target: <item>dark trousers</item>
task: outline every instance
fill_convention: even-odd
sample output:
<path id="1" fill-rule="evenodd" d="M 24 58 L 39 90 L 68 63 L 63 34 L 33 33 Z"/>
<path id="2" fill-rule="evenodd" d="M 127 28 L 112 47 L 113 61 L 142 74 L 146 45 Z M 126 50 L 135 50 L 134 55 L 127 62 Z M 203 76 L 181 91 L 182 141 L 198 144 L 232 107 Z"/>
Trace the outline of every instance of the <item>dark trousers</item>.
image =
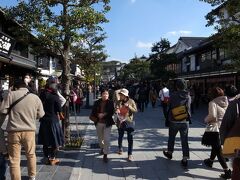
<path id="1" fill-rule="evenodd" d="M 56 158 L 58 150 L 56 147 L 53 147 L 43 146 L 43 149 L 44 157 L 49 158 L 53 158 L 51 159 Z"/>
<path id="2" fill-rule="evenodd" d="M 191 113 L 194 114 L 194 102 L 192 102 L 191 105 Z"/>
<path id="3" fill-rule="evenodd" d="M 167 112 L 168 104 L 163 102 L 160 104 L 162 104 L 163 112 L 165 119 L 166 121 L 167 119 L 168 110 Z"/>
<path id="4" fill-rule="evenodd" d="M 5 175 L 7 167 L 7 163 L 5 159 L 5 158 L 1 152 L 0 155 L 0 180 L 5 180 Z"/>
<path id="5" fill-rule="evenodd" d="M 178 132 L 180 133 L 181 142 L 183 155 L 184 158 L 189 158 L 189 149 L 188 138 L 188 134 L 189 124 L 187 123 L 178 123 L 170 122 L 169 129 L 168 149 L 169 152 L 173 152 L 174 150 L 175 138 Z"/>
<path id="6" fill-rule="evenodd" d="M 233 169 L 232 176 L 232 180 L 239 180 L 240 178 L 240 158 L 234 158 L 233 163 Z"/>
<path id="7" fill-rule="evenodd" d="M 155 109 L 156 101 L 151 101 L 153 109 L 154 107 Z"/>
<path id="8" fill-rule="evenodd" d="M 132 155 L 133 145 L 133 138 L 132 131 L 128 131 L 128 129 L 125 130 L 121 128 L 118 128 L 118 135 L 119 133 L 118 140 L 118 146 L 121 151 L 122 149 L 122 144 L 124 133 L 124 131 L 127 131 L 128 149 L 128 155 Z"/>
<path id="9" fill-rule="evenodd" d="M 228 169 L 228 167 L 226 163 L 226 161 L 222 154 L 222 150 L 221 145 L 215 145 L 213 146 L 212 146 L 210 158 L 212 160 L 214 160 L 216 157 L 217 155 L 218 160 L 221 165 L 223 169 Z"/>
<path id="10" fill-rule="evenodd" d="M 144 112 L 145 103 L 141 101 L 137 104 L 139 104 L 138 107 L 139 105 L 140 112 Z"/>
<path id="11" fill-rule="evenodd" d="M 149 103 L 149 99 L 148 98 L 145 102 L 145 107 L 147 108 Z"/>

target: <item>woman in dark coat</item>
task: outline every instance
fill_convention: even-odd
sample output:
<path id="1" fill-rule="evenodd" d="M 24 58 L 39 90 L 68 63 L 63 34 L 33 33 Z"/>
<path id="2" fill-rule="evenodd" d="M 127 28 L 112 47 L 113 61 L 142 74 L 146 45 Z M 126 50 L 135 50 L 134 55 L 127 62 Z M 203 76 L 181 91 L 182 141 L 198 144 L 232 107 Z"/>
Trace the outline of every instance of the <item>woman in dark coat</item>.
<path id="1" fill-rule="evenodd" d="M 40 94 L 40 98 L 42 101 L 45 113 L 44 117 L 40 119 L 40 126 L 38 138 L 38 142 L 43 145 L 43 149 L 44 157 L 46 161 L 45 163 L 48 164 L 54 165 L 59 163 L 60 161 L 56 158 L 57 152 L 59 147 L 63 145 L 64 141 L 63 133 L 60 125 L 59 120 L 58 113 L 62 112 L 61 111 L 61 104 L 59 98 L 57 94 L 57 84 L 56 79 L 52 78 L 47 80 L 48 84 L 46 85 L 46 89 Z"/>

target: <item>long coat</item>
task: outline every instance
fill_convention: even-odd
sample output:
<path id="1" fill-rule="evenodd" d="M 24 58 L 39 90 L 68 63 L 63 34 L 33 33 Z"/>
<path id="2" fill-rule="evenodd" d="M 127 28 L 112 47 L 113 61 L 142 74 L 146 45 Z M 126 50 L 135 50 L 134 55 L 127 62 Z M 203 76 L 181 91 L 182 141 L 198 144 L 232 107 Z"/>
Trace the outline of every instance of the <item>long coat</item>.
<path id="1" fill-rule="evenodd" d="M 45 113 L 45 114 L 40 120 L 40 125 L 38 139 L 38 143 L 44 145 L 54 147 L 58 147 L 63 145 L 64 141 L 63 133 L 60 124 L 58 116 L 58 113 L 61 112 L 61 104 L 58 95 L 54 92 L 48 89 L 41 93 L 40 98 L 42 100 Z"/>

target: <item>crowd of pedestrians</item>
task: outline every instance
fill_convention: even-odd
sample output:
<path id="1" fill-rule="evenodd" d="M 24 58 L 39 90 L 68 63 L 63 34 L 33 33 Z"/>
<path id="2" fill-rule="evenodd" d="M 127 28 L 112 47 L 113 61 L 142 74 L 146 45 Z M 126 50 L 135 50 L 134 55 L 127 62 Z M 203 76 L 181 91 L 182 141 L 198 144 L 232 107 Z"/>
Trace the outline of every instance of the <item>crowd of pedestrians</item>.
<path id="1" fill-rule="evenodd" d="M 182 146 L 182 157 L 181 164 L 184 168 L 188 166 L 188 160 L 190 159 L 188 138 L 189 124 L 191 124 L 191 117 L 193 112 L 192 108 L 196 105 L 198 108 L 199 102 L 198 92 L 194 91 L 193 86 L 188 86 L 187 82 L 183 79 L 177 79 L 174 84 L 174 88 L 170 89 L 168 88 L 166 83 L 162 83 L 162 88 L 158 89 L 159 91 L 152 85 L 149 86 L 143 83 L 139 83 L 137 87 L 129 86 L 131 87 L 121 88 L 124 86 L 119 86 L 119 89 L 115 89 L 112 98 L 107 94 L 108 101 L 112 101 L 110 111 L 105 108 L 104 114 L 102 117 L 102 108 L 96 108 L 99 104 L 99 100 L 95 102 L 92 112 L 96 117 L 94 119 L 97 130 L 100 123 L 101 127 L 110 129 L 106 133 L 102 130 L 102 134 L 98 133 L 99 143 L 102 150 L 105 145 L 105 142 L 108 150 L 111 131 L 111 127 L 108 127 L 114 124 L 111 118 L 111 125 L 107 122 L 107 118 L 104 118 L 108 113 L 111 114 L 118 129 L 118 149 L 117 153 L 121 155 L 123 154 L 122 143 L 124 132 L 127 132 L 128 148 L 128 152 L 127 161 L 133 161 L 133 134 L 135 122 L 132 115 L 139 109 L 139 112 L 144 112 L 144 109 L 148 107 L 148 101 L 145 99 L 149 99 L 154 109 L 158 98 L 160 100 L 165 120 L 165 124 L 169 131 L 167 149 L 162 152 L 164 156 L 171 160 L 173 156 L 174 150 L 175 138 L 178 132 L 180 133 L 180 138 Z M 204 121 L 206 124 L 217 127 L 217 131 L 208 135 L 206 139 L 205 135 L 202 140 L 202 145 L 211 146 L 211 154 L 209 158 L 204 160 L 203 163 L 211 169 L 216 156 L 224 171 L 225 172 L 219 176 L 224 179 L 229 179 L 231 178 L 235 180 L 239 179 L 240 157 L 240 133 L 239 129 L 235 130 L 234 137 L 239 139 L 237 149 L 229 156 L 233 161 L 233 174 L 226 162 L 228 159 L 223 152 L 222 146 L 229 133 L 236 124 L 240 128 L 239 104 L 240 102 L 238 91 L 235 86 L 231 85 L 226 87 L 224 90 L 216 86 L 209 88 L 208 95 L 209 103 L 208 114 Z M 108 162 L 106 154 L 108 151 L 103 151 L 103 158 L 104 162 Z M 102 93 L 102 97 L 100 101 L 103 101 L 104 97 Z M 197 99 L 196 104 L 192 103 Z M 108 91 L 104 90 L 103 93 Z"/>
<path id="2" fill-rule="evenodd" d="M 145 108 L 150 108 L 147 104 L 151 103 L 152 108 L 156 108 L 156 103 L 158 99 L 161 103 L 165 124 L 168 129 L 168 143 L 166 148 L 163 152 L 164 156 L 171 160 L 174 154 L 174 147 L 176 135 L 179 131 L 182 148 L 182 156 L 181 165 L 186 168 L 190 159 L 188 138 L 189 127 L 193 111 L 193 107 L 197 107 L 199 103 L 198 91 L 192 86 L 188 86 L 187 82 L 183 79 L 178 79 L 174 82 L 174 86 L 169 87 L 167 83 L 162 83 L 161 88 L 155 84 L 140 82 L 139 84 L 130 86 L 120 85 L 114 87 L 110 87 L 103 86 L 99 88 L 100 96 L 93 104 L 92 111 L 89 117 L 95 123 L 100 150 L 100 154 L 103 155 L 103 162 L 108 163 L 108 157 L 110 145 L 111 129 L 113 125 L 116 125 L 118 130 L 118 149 L 117 153 L 120 155 L 124 154 L 122 145 L 124 134 L 126 131 L 128 144 L 127 161 L 134 161 L 133 151 L 135 124 L 134 114 L 139 111 L 139 113 L 144 113 Z M 21 154 L 21 147 L 24 147 L 28 164 L 28 175 L 30 180 L 34 180 L 36 176 L 36 156 L 35 152 L 36 148 L 35 140 L 36 120 L 40 120 L 40 125 L 37 143 L 43 145 L 43 152 L 44 156 L 42 161 L 44 164 L 55 165 L 60 162 L 56 155 L 59 149 L 64 143 L 64 138 L 60 121 L 62 112 L 62 108 L 66 101 L 59 90 L 59 82 L 57 78 L 51 77 L 47 80 L 45 87 L 40 90 L 38 94 L 31 82 L 31 76 L 27 74 L 23 79 L 15 81 L 13 89 L 3 98 L 0 107 L 0 125 L 2 125 L 8 115 L 7 129 L 6 127 L 8 145 L 6 145 L 4 133 L 0 127 L 0 180 L 5 179 L 5 174 L 7 165 L 5 160 L 9 158 L 9 167 L 12 180 L 21 180 L 20 168 Z M 202 139 L 202 144 L 211 147 L 211 156 L 202 162 L 211 169 L 216 156 L 223 169 L 224 173 L 219 176 L 225 179 L 232 179 L 236 180 L 240 179 L 240 117 L 239 113 L 240 109 L 240 96 L 235 86 L 231 85 L 224 88 L 216 87 L 209 88 L 208 95 L 209 100 L 208 109 L 208 114 L 204 121 L 210 127 L 215 127 L 205 132 Z M 69 99 L 70 103 L 70 110 L 76 110 L 79 114 L 84 93 L 79 85 L 72 87 Z M 228 167 L 226 162 L 228 158 L 233 160 L 233 171 Z M 234 147 L 231 150 L 230 145 L 225 148 L 224 143 L 232 139 Z"/>

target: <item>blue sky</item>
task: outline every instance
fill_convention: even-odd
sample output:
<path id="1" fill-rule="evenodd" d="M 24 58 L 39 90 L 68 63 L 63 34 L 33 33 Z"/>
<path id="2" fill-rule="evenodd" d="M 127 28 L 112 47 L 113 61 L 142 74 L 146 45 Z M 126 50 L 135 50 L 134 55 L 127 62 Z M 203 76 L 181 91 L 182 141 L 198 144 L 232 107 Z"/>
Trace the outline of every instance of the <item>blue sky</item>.
<path id="1" fill-rule="evenodd" d="M 136 55 L 141 56 L 143 55 L 148 56 L 151 51 L 151 47 L 154 42 L 158 42 L 162 38 L 166 38 L 170 41 L 172 46 L 177 41 L 180 36 L 202 36 L 207 37 L 214 33 L 213 27 L 205 27 L 206 21 L 204 16 L 213 8 L 209 4 L 196 0 L 111 0 L 111 10 L 107 15 L 110 22 L 104 25 L 104 27 L 108 37 L 105 41 L 106 49 L 107 53 L 109 56 L 108 60 L 118 60 L 123 62 L 127 62 Z M 0 0 L 0 5 L 3 6 L 16 3 L 16 0 Z"/>
<path id="2" fill-rule="evenodd" d="M 152 43 L 160 41 L 161 38 L 166 38 L 170 41 L 172 46 L 177 41 L 180 36 L 209 36 L 214 32 L 212 27 L 205 27 L 206 21 L 204 16 L 213 8 L 209 4 L 195 0 L 112 0 L 111 5 L 112 9 L 108 16 L 110 23 L 105 26 L 108 38 L 105 42 L 107 51 L 110 56 L 109 59 L 115 59 L 127 62 L 136 55 L 139 56 L 144 55 L 148 56 L 151 51 Z"/>

